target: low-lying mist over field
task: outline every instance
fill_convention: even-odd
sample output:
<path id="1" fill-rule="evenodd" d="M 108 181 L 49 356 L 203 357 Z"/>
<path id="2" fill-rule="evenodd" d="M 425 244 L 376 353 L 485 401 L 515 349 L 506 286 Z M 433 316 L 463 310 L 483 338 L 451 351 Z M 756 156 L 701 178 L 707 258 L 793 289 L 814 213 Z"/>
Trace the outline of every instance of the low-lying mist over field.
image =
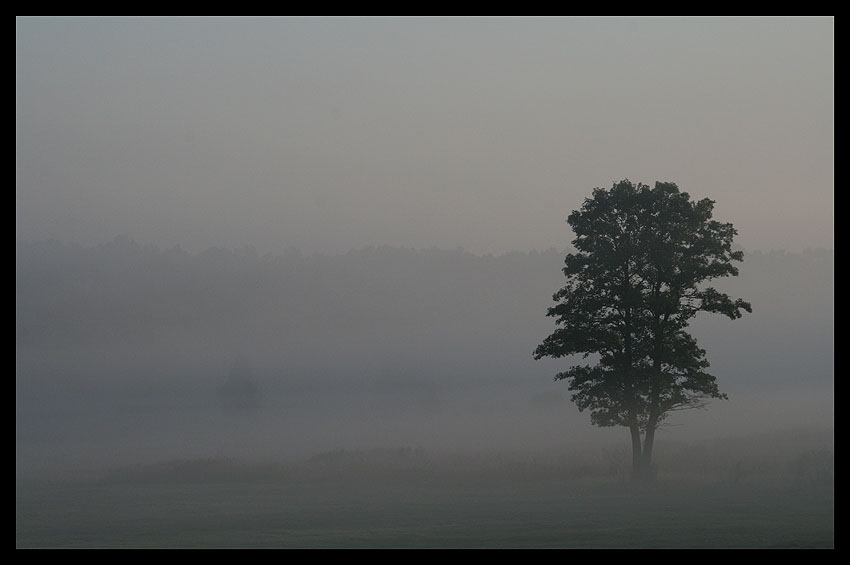
<path id="1" fill-rule="evenodd" d="M 326 451 L 392 448 L 419 448 L 430 454 L 471 453 L 559 453 L 571 448 L 615 448 L 628 439 L 623 428 L 595 429 L 570 401 L 566 385 L 552 377 L 572 361 L 533 361 L 531 351 L 551 329 L 552 320 L 543 315 L 560 283 L 563 251 L 480 256 L 460 251 L 367 248 L 336 256 L 304 255 L 292 250 L 278 256 L 214 248 L 199 254 L 143 246 L 123 237 L 103 246 L 83 247 L 55 242 L 17 243 L 16 414 L 17 473 L 18 477 L 73 477 L 125 465 L 183 459 L 234 457 L 251 461 L 296 462 Z M 659 437 L 659 458 L 671 443 L 832 429 L 834 357 L 833 251 L 812 251 L 803 253 L 747 253 L 739 278 L 722 282 L 725 288 L 752 301 L 755 315 L 732 323 L 724 319 L 697 319 L 694 331 L 728 400 L 712 402 L 707 409 L 676 413 Z"/>

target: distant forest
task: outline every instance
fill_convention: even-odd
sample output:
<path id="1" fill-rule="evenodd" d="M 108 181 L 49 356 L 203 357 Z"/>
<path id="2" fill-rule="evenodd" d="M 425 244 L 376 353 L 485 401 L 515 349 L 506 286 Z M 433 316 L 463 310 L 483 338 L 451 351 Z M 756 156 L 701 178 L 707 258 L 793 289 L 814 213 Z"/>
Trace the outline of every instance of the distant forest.
<path id="1" fill-rule="evenodd" d="M 73 351 L 80 370 L 115 369 L 107 358 L 88 366 L 78 355 L 108 347 L 137 352 L 131 365 L 145 370 L 193 372 L 202 365 L 220 366 L 236 355 L 248 355 L 256 365 L 296 372 L 300 369 L 355 372 L 381 370 L 422 376 L 444 359 L 470 377 L 503 378 L 505 370 L 528 362 L 536 343 L 552 329 L 552 321 L 544 314 L 563 278 L 560 272 L 565 250 L 478 256 L 461 250 L 420 250 L 387 247 L 359 249 L 340 255 L 304 255 L 291 247 L 279 255 L 259 255 L 251 248 L 232 250 L 213 248 L 194 254 L 177 249 L 159 249 L 119 237 L 102 246 L 84 247 L 54 241 L 16 244 L 16 343 L 20 366 L 28 357 Z M 731 326 L 722 320 L 696 320 L 696 335 L 708 348 L 713 364 L 731 358 L 747 366 L 745 381 L 794 381 L 805 370 L 807 379 L 833 379 L 834 251 L 814 250 L 801 253 L 746 253 L 739 278 L 718 283 L 753 302 L 754 315 Z M 720 372 L 721 383 L 727 387 L 734 384 Z M 133 367 L 122 367 L 122 375 L 133 373 Z"/>

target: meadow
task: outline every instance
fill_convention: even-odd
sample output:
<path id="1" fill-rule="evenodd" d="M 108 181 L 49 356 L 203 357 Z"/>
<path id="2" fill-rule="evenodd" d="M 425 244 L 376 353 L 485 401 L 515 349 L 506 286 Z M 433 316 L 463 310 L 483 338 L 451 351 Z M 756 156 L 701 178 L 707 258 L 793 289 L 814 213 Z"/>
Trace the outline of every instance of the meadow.
<path id="1" fill-rule="evenodd" d="M 621 473 L 619 454 L 609 450 L 581 461 L 556 457 L 523 458 L 495 454 L 430 456 L 413 449 L 328 452 L 296 464 L 250 464 L 231 459 L 179 461 L 120 469 L 95 480 L 16 482 L 16 547 L 21 548 L 642 548 L 834 548 L 834 458 L 829 451 L 807 451 L 768 471 L 747 459 L 713 467 L 688 458 L 684 448 L 677 453 L 680 464 L 659 475 L 654 485 L 634 485 Z M 684 473 L 682 464 L 701 472 Z"/>

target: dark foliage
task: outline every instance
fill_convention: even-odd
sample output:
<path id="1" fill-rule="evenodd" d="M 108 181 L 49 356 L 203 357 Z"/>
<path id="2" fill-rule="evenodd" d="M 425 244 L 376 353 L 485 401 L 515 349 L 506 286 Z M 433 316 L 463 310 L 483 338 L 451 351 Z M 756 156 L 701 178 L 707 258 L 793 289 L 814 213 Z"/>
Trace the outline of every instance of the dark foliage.
<path id="1" fill-rule="evenodd" d="M 731 224 L 712 221 L 713 201 L 706 199 L 694 201 L 674 184 L 657 182 L 654 188 L 626 180 L 614 184 L 610 190 L 597 188 L 580 209 L 569 216 L 568 222 L 576 234 L 573 244 L 577 252 L 568 254 L 565 260 L 566 285 L 552 297 L 557 303 L 548 313 L 559 327 L 536 348 L 535 357 L 596 356 L 596 364 L 576 365 L 555 377 L 567 381 L 579 410 L 589 410 L 595 426 L 628 426 L 632 434 L 635 471 L 649 469 L 655 430 L 671 411 L 703 406 L 708 399 L 726 397 L 719 390 L 715 377 L 707 372 L 706 353 L 687 331 L 689 323 L 699 312 L 718 313 L 734 319 L 751 310 L 750 304 L 703 285 L 710 280 L 739 274 L 734 262 L 742 261 L 744 254 L 731 248 L 736 231 Z"/>

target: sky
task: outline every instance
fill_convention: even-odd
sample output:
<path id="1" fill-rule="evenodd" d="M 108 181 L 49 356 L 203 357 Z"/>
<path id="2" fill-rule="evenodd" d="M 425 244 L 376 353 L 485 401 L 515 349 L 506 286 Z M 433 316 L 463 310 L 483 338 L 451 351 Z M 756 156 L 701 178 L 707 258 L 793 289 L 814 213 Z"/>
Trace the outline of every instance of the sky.
<path id="1" fill-rule="evenodd" d="M 52 238 L 92 245 L 123 234 L 141 243 L 198 251 L 214 246 L 276 253 L 292 246 L 309 253 L 338 253 L 369 246 L 434 247 L 488 253 L 565 247 L 573 237 L 564 219 L 596 188 L 626 178 L 636 182 L 672 181 L 695 197 L 716 200 L 715 218 L 736 224 L 739 244 L 749 250 L 834 248 L 834 19 L 827 18 L 18 18 L 16 22 L 16 239 L 30 241 Z"/>

